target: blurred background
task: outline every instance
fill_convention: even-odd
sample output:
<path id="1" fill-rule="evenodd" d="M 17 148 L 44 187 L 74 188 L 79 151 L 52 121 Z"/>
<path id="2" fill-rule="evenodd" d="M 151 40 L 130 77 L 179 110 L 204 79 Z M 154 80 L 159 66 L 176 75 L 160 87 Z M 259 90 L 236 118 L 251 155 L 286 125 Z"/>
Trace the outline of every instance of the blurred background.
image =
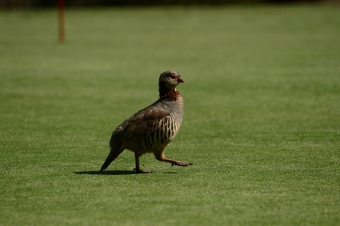
<path id="1" fill-rule="evenodd" d="M 265 3 L 270 4 L 296 3 L 314 3 L 331 2 L 335 2 L 340 3 L 340 0 L 165 0 L 161 1 L 155 0 L 67 0 L 65 2 L 66 6 L 82 7 L 89 6 L 139 6 L 162 5 L 208 5 L 231 4 L 261 4 Z M 56 5 L 56 1 L 37 0 L 0 0 L 0 8 L 11 8 L 34 7 L 52 7 Z"/>

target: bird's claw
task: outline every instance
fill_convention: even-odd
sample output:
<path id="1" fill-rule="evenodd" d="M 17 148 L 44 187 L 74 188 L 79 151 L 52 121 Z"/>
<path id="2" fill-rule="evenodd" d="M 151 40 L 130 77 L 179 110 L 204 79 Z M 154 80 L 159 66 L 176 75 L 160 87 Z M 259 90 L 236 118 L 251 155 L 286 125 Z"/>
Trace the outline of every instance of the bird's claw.
<path id="1" fill-rule="evenodd" d="M 184 166 L 193 165 L 193 163 L 185 163 L 177 161 L 175 162 L 174 162 L 170 165 L 172 166 L 176 165 L 180 166 Z"/>

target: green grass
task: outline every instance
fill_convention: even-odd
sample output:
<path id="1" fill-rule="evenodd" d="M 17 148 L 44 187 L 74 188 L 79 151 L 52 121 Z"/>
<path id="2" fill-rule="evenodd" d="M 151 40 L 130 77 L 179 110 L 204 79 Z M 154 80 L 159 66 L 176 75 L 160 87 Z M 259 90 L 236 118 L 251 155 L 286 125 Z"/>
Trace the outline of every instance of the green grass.
<path id="1" fill-rule="evenodd" d="M 248 225 L 340 225 L 340 215 L 340 9 L 337 5 L 270 7 L 168 8 L 66 10 L 67 43 L 57 43 L 55 11 L 1 11 L 0 16 L 0 171 L 0 225 Z M 193 166 L 181 168 L 157 161 L 151 154 L 141 157 L 142 169 L 155 170 L 154 174 L 138 175 L 130 173 L 134 166 L 133 153 L 126 151 L 102 174 L 97 173 L 108 153 L 108 143 L 112 130 L 126 118 L 157 99 L 157 80 L 160 73 L 169 69 L 178 70 L 186 82 L 178 87 L 185 100 L 184 120 L 180 132 L 166 151 L 166 156 L 183 161 L 193 161 Z"/>

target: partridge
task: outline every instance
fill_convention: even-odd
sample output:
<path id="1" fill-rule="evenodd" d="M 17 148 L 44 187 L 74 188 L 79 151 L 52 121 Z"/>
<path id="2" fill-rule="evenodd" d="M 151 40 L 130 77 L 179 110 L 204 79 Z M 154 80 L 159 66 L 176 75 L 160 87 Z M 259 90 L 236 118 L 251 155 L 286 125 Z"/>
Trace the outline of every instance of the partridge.
<path id="1" fill-rule="evenodd" d="M 176 88 L 179 83 L 185 83 L 178 72 L 171 70 L 162 73 L 159 78 L 159 99 L 149 106 L 139 111 L 123 122 L 113 131 L 110 141 L 110 152 L 107 158 L 101 167 L 101 171 L 105 170 L 125 149 L 127 149 L 135 153 L 135 171 L 138 173 L 147 173 L 153 171 L 141 170 L 140 168 L 139 159 L 141 155 L 152 152 L 157 160 L 171 163 L 172 165 L 185 166 L 192 165 L 192 163 L 186 163 L 166 158 L 164 154 L 164 151 L 166 147 L 174 138 L 179 130 L 183 117 L 183 111 L 184 105 L 182 97 Z"/>

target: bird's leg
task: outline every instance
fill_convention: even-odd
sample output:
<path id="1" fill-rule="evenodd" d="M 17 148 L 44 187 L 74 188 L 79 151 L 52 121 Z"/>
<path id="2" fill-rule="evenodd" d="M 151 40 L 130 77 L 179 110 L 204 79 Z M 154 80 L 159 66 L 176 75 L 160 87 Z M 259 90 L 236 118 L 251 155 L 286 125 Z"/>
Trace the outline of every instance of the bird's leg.
<path id="1" fill-rule="evenodd" d="M 136 168 L 135 166 L 134 171 L 136 171 L 136 173 L 151 173 L 154 171 L 142 170 L 140 169 L 139 158 L 141 155 L 136 153 L 135 154 L 135 160 Z"/>
<path id="2" fill-rule="evenodd" d="M 182 162 L 175 160 L 169 159 L 165 157 L 163 152 L 161 153 L 156 155 L 155 153 L 155 156 L 157 160 L 167 162 L 172 163 L 172 167 L 174 165 L 182 166 L 186 166 L 191 165 L 193 164 L 189 162 L 189 163 Z"/>

